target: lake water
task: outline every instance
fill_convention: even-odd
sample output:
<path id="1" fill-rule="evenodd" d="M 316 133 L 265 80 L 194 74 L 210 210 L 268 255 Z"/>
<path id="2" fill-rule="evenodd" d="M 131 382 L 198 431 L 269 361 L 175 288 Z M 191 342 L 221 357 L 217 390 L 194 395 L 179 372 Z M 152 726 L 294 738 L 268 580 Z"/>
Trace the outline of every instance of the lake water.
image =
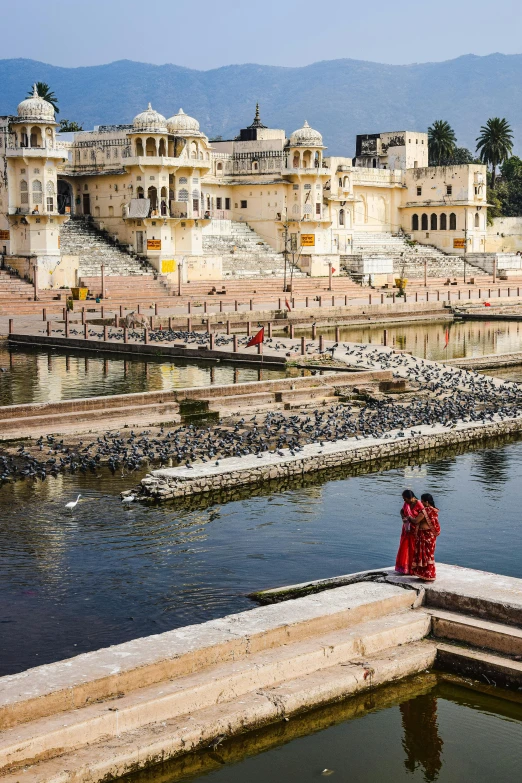
<path id="1" fill-rule="evenodd" d="M 5 342 L 0 348 L 0 379 L 0 405 L 21 403 L 54 401 L 73 398 L 233 383 L 280 378 L 288 374 L 300 374 L 297 370 L 256 369 L 247 367 L 236 367 L 222 363 L 216 365 L 189 363 L 182 360 L 127 358 L 93 352 L 64 352 L 57 350 L 35 350 L 7 349 Z M 387 325 L 388 345 L 412 352 L 416 356 L 437 360 L 505 353 L 522 350 L 522 322 L 455 322 L 420 322 L 413 324 Z M 347 342 L 367 342 L 378 345 L 382 342 L 383 326 L 353 327 L 342 326 L 341 340 Z M 493 373 L 509 379 L 522 381 L 522 367 Z M 335 329 L 318 329 L 328 339 L 335 339 Z M 448 329 L 448 347 L 444 347 Z"/>
<path id="2" fill-rule="evenodd" d="M 68 353 L 56 350 L 21 350 L 17 348 L 8 349 L 4 342 L 0 349 L 0 405 L 7 405 L 34 402 L 53 402 L 66 399 L 213 385 L 240 383 L 286 377 L 285 370 L 240 367 L 220 363 L 215 365 L 177 360 L 126 358 L 93 352 L 74 352 Z M 299 374 L 294 369 L 291 374 Z"/>
<path id="3" fill-rule="evenodd" d="M 522 577 L 522 522 L 519 491 L 522 472 L 522 441 L 515 442 L 463 454 L 441 453 L 429 463 L 411 467 L 399 461 L 378 473 L 364 474 L 352 469 L 279 484 L 275 483 L 203 501 L 199 499 L 162 505 L 122 505 L 117 493 L 138 483 L 139 475 L 61 475 L 45 482 L 6 484 L 0 491 L 0 674 L 6 674 L 134 638 L 250 608 L 249 591 L 391 565 L 394 561 L 400 532 L 401 489 L 411 487 L 418 493 L 431 490 L 441 510 L 442 533 L 437 544 L 437 560 Z M 84 496 L 72 514 L 63 508 L 79 491 Z"/>
<path id="4" fill-rule="evenodd" d="M 340 327 L 340 338 L 342 342 L 360 342 L 381 345 L 385 327 L 387 331 L 387 345 L 411 352 L 416 356 L 433 360 L 439 360 L 505 353 L 522 350 L 522 322 L 470 321 L 452 321 L 427 322 L 420 321 L 415 323 L 358 326 L 349 326 L 345 325 Z M 317 334 L 323 334 L 327 340 L 335 340 L 335 328 L 318 327 Z M 312 335 L 310 330 L 296 330 L 296 334 Z M 446 331 L 448 335 L 448 344 L 446 348 Z"/>
<path id="5" fill-rule="evenodd" d="M 213 751 L 204 751 L 129 777 L 127 783 L 246 783 L 317 783 L 324 780 L 354 783 L 408 782 L 443 783 L 511 783 L 522 778 L 522 703 L 461 687 L 456 679 L 430 676 L 416 678 L 332 705 L 223 743 Z"/>

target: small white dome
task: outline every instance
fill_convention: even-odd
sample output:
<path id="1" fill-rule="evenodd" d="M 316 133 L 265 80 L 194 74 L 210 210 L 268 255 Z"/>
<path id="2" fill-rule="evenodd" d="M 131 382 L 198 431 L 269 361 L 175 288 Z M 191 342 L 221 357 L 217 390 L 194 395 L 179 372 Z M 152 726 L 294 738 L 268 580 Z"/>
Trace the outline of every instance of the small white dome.
<path id="1" fill-rule="evenodd" d="M 179 112 L 175 115 L 167 120 L 167 126 L 170 133 L 177 135 L 185 135 L 189 136 L 194 135 L 201 135 L 199 122 L 195 119 L 184 113 L 183 109 L 180 108 Z"/>
<path id="2" fill-rule="evenodd" d="M 315 146 L 323 147 L 323 142 L 322 135 L 317 131 L 310 127 L 306 120 L 303 127 L 293 132 L 290 137 L 290 146 Z"/>
<path id="3" fill-rule="evenodd" d="M 133 121 L 133 131 L 155 133 L 167 133 L 166 120 L 164 116 L 152 109 L 151 103 L 149 103 L 147 110 L 137 115 Z"/>
<path id="4" fill-rule="evenodd" d="M 33 95 L 20 103 L 17 108 L 18 118 L 25 121 L 55 123 L 55 112 L 52 104 L 40 97 L 37 92 L 36 83 L 33 88 Z"/>

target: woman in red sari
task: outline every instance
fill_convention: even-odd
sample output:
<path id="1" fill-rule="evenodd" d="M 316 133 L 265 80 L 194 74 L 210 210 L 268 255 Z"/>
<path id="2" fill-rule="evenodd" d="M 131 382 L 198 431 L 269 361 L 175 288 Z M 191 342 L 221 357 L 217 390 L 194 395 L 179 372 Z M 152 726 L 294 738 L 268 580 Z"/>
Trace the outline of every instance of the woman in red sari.
<path id="1" fill-rule="evenodd" d="M 436 570 L 434 558 L 436 543 L 436 539 L 440 533 L 440 527 L 437 510 L 432 494 L 426 493 L 421 496 L 423 508 L 412 523 L 416 532 L 414 549 L 411 570 L 411 574 L 417 576 L 425 581 L 434 581 L 436 577 Z"/>
<path id="2" fill-rule="evenodd" d="M 415 496 L 412 490 L 404 490 L 402 496 L 404 500 L 404 504 L 401 510 L 401 517 L 403 522 L 400 542 L 395 565 L 395 571 L 400 574 L 407 575 L 411 574 L 411 567 L 415 544 L 415 528 L 412 524 L 423 509 L 423 505 Z"/>

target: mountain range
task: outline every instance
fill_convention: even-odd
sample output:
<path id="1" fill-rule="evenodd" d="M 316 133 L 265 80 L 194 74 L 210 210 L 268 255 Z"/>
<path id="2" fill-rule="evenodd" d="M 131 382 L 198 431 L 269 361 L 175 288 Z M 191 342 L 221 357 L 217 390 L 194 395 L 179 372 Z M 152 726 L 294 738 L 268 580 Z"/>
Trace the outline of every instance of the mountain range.
<path id="1" fill-rule="evenodd" d="M 77 121 L 87 130 L 98 124 L 128 123 L 151 102 L 154 109 L 169 117 L 181 108 L 198 119 L 204 132 L 210 137 L 232 138 L 253 119 L 256 101 L 260 103 L 262 120 L 269 127 L 284 128 L 288 134 L 306 121 L 321 132 L 329 155 L 354 155 L 356 134 L 398 130 L 424 131 L 436 119 L 447 119 L 456 131 L 459 145 L 474 149 L 480 127 L 491 116 L 506 117 L 515 132 L 515 152 L 522 152 L 522 55 L 491 54 L 487 56 L 466 55 L 450 61 L 407 65 L 390 65 L 347 59 L 317 62 L 303 67 L 281 67 L 251 64 L 233 65 L 201 72 L 171 64 L 155 65 L 126 60 L 103 65 L 73 68 L 59 67 L 27 59 L 0 59 L 0 114 L 15 114 L 17 105 L 35 81 L 47 82 L 58 98 L 61 118 Z"/>

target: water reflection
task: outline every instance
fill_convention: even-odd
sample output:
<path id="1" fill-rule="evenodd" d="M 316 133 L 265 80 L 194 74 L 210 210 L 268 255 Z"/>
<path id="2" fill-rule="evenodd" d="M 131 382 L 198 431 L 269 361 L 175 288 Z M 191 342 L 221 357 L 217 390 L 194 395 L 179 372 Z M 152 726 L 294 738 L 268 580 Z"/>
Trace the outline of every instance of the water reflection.
<path id="1" fill-rule="evenodd" d="M 280 378 L 288 374 L 300 374 L 296 369 L 288 371 L 273 369 L 242 367 L 223 364 L 216 365 L 188 363 L 182 360 L 149 359 L 145 361 L 141 358 L 132 359 L 95 353 L 86 355 L 82 352 L 71 354 L 55 351 L 8 349 L 4 343 L 0 350 L 0 367 L 7 370 L 0 373 L 0 405 L 55 401 L 74 398 L 212 385 L 239 383 Z"/>
<path id="2" fill-rule="evenodd" d="M 522 459 L 522 442 L 516 441 L 494 450 L 434 452 L 420 468 L 412 460 L 396 458 L 377 465 L 341 469 L 229 492 L 162 505 L 122 505 L 117 494 L 138 482 L 141 474 L 60 475 L 42 482 L 7 484 L 0 491 L 0 674 L 11 673 L 78 653 L 250 608 L 248 593 L 273 586 L 296 583 L 390 564 L 394 561 L 399 537 L 400 492 L 407 483 L 417 494 L 431 490 L 439 505 L 442 531 L 436 547 L 439 561 L 522 577 L 522 526 L 518 498 Z M 497 491 L 493 492 L 486 462 L 490 453 L 495 454 Z M 80 491 L 83 497 L 72 515 L 64 507 Z"/>
<path id="3" fill-rule="evenodd" d="M 402 743 L 405 753 L 404 765 L 408 772 L 414 773 L 420 766 L 424 773 L 424 780 L 428 783 L 432 783 L 437 780 L 442 766 L 441 756 L 443 747 L 443 742 L 439 734 L 437 715 L 437 699 L 434 693 L 429 693 L 412 699 L 401 704 L 400 709 L 402 721 L 403 735 Z"/>
<path id="4" fill-rule="evenodd" d="M 425 322 L 418 322 L 399 325 L 388 324 L 357 326 L 344 325 L 340 327 L 340 339 L 344 342 L 355 342 L 381 345 L 383 341 L 383 330 L 387 329 L 387 342 L 389 346 L 413 352 L 413 355 L 434 360 L 469 357 L 513 352 L 522 350 L 522 322 L 453 321 Z M 335 340 L 335 327 L 318 327 L 318 334 L 323 334 L 326 339 Z M 311 330 L 298 330 L 299 334 L 311 335 Z M 448 344 L 446 348 L 446 330 L 448 330 Z"/>
<path id="5" fill-rule="evenodd" d="M 517 697 L 512 701 L 461 687 L 454 677 L 449 683 L 431 673 L 389 685 L 307 713 L 224 742 L 217 751 L 204 750 L 129 776 L 126 783 L 169 783 L 205 781 L 209 783 L 314 783 L 327 777 L 334 781 L 364 783 L 415 781 L 457 783 L 464 781 L 507 783 L 522 778 L 522 704 Z"/>

